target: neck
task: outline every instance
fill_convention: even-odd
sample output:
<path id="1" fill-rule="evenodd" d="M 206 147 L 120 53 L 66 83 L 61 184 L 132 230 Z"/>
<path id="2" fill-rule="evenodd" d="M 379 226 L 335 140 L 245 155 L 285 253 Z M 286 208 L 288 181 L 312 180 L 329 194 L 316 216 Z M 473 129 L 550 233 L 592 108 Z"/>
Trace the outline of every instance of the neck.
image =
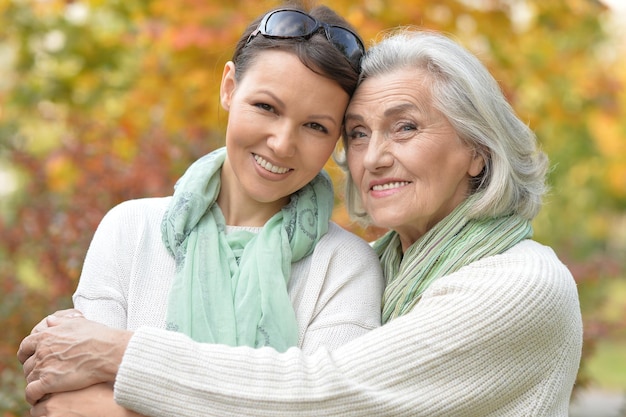
<path id="1" fill-rule="evenodd" d="M 242 191 L 242 187 L 238 182 L 234 175 L 225 162 L 221 174 L 221 188 L 217 199 L 217 203 L 221 210 L 227 225 L 235 226 L 256 227 L 262 227 L 273 216 L 281 210 L 284 205 L 288 203 L 289 197 L 276 201 L 266 203 L 255 200 Z"/>

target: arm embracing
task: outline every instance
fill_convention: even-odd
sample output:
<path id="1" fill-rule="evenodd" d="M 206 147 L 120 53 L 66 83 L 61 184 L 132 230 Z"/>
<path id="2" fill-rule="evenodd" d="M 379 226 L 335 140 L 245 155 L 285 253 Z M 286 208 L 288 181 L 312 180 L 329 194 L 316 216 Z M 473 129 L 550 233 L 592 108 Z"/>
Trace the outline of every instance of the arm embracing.
<path id="1" fill-rule="evenodd" d="M 27 401 L 33 405 L 47 394 L 77 390 L 102 382 L 114 382 L 122 358 L 132 332 L 116 329 L 79 317 L 69 317 L 48 316 L 48 328 L 30 334 L 22 341 L 18 353 L 18 358 L 23 364 L 27 385 L 25 392 Z"/>
<path id="2" fill-rule="evenodd" d="M 307 416 L 311 414 L 353 416 L 538 415 L 565 415 L 580 356 L 581 324 L 575 284 L 563 265 L 550 259 L 545 262 L 535 257 L 552 256 L 539 250 L 527 257 L 497 256 L 480 261 L 436 282 L 425 294 L 413 311 L 331 352 L 321 348 L 308 357 L 296 348 L 280 354 L 270 349 L 254 349 L 197 344 L 183 336 L 143 327 L 130 340 L 115 385 L 116 400 L 122 405 L 146 415 L 165 416 L 177 413 L 222 416 Z"/>

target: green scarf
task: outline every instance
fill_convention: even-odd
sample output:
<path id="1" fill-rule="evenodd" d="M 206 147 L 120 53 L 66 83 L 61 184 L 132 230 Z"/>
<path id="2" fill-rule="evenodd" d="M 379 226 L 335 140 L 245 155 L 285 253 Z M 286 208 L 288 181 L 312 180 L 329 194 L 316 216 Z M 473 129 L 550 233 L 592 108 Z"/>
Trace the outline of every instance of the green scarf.
<path id="1" fill-rule="evenodd" d="M 167 329 L 185 333 L 196 341 L 225 344 L 233 346 L 244 345 L 254 347 L 270 346 L 281 352 L 297 344 L 298 330 L 295 314 L 287 292 L 287 285 L 291 272 L 291 264 L 311 254 L 317 242 L 327 232 L 334 201 L 332 183 L 325 172 L 320 173 L 308 184 L 292 195 L 289 203 L 266 223 L 258 234 L 242 231 L 225 234 L 225 220 L 216 202 L 220 189 L 220 172 L 226 156 L 226 148 L 221 148 L 196 161 L 177 182 L 172 200 L 162 222 L 162 236 L 165 245 L 176 261 L 176 275 L 170 291 L 167 315 Z"/>
<path id="2" fill-rule="evenodd" d="M 519 242 L 532 236 L 532 228 L 529 221 L 518 216 L 505 216 L 497 218 L 469 219 L 468 213 L 475 196 L 467 199 L 442 220 L 410 246 L 403 255 L 400 239 L 397 233 L 392 231 L 387 233 L 373 244 L 380 258 L 387 284 L 383 297 L 383 323 L 405 314 L 415 306 L 426 289 L 438 278 L 452 273 L 464 266 L 483 258 L 502 253 Z"/>

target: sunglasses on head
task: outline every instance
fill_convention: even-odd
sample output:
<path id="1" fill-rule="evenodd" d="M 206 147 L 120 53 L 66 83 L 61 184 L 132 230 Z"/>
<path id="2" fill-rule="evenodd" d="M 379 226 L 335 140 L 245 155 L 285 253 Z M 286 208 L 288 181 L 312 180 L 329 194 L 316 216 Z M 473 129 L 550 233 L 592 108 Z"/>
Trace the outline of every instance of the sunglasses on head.
<path id="1" fill-rule="evenodd" d="M 342 53 L 348 60 L 356 71 L 360 72 L 360 62 L 365 50 L 363 45 L 358 36 L 353 32 L 346 28 L 321 22 L 306 13 L 297 10 L 281 9 L 267 13 L 263 18 L 256 30 L 249 36 L 246 45 L 255 37 L 260 34 L 268 38 L 299 38 L 308 39 L 318 32 L 323 29 L 326 37 L 334 47 Z"/>

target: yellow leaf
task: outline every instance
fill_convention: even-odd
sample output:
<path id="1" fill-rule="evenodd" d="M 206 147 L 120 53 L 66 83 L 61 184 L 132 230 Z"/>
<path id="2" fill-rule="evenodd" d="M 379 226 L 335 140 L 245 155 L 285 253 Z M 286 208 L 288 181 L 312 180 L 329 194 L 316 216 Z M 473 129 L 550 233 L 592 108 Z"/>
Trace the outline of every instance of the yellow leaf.
<path id="1" fill-rule="evenodd" d="M 73 162 L 66 155 L 52 155 L 46 162 L 45 170 L 47 177 L 47 184 L 52 192 L 67 193 L 72 192 L 75 187 L 76 180 L 78 180 L 79 172 Z"/>

